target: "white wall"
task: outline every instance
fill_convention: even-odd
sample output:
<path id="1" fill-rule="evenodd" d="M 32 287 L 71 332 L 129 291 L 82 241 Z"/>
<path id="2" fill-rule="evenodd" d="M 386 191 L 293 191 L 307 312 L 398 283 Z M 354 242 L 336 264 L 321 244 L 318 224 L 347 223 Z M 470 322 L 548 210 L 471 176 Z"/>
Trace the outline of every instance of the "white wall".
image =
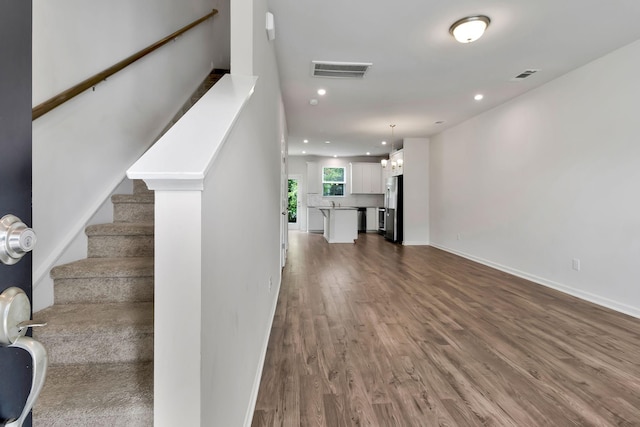
<path id="1" fill-rule="evenodd" d="M 637 106 L 640 93 L 636 70 L 640 67 L 640 40 L 612 53 L 524 95 L 432 138 L 430 157 L 430 188 L 431 240 L 432 244 L 506 270 L 586 299 L 640 317 L 640 291 L 637 268 L 640 257 L 640 202 L 638 187 L 640 180 L 640 123 Z M 581 260 L 581 271 L 572 270 L 573 258 Z"/>
<path id="2" fill-rule="evenodd" d="M 403 245 L 429 245 L 429 138 L 404 138 L 403 153 L 404 158 L 403 165 L 403 194 L 404 198 L 403 209 Z"/>
<path id="3" fill-rule="evenodd" d="M 34 252 L 34 307 L 41 308 L 51 304 L 51 282 L 46 280 L 50 269 L 124 177 L 125 170 L 142 154 L 206 75 L 215 59 L 213 33 L 215 17 L 98 85 L 35 121 L 33 125 L 33 226 L 38 235 L 38 245 Z M 215 0 L 154 0 L 95 2 L 89 3 L 76 0 L 33 0 L 33 102 L 34 106 L 160 39 L 209 12 L 214 8 Z"/>
<path id="4" fill-rule="evenodd" d="M 231 59 L 231 54 L 230 37 L 231 39 L 230 28 L 230 0 L 212 0 L 214 9 L 218 10 L 212 29 L 212 43 L 215 47 L 212 52 L 213 56 L 213 65 L 211 68 L 225 69 L 226 70 L 230 69 Z"/>
<path id="5" fill-rule="evenodd" d="M 266 0 L 241 0 L 232 4 L 232 60 L 232 75 L 251 73 L 259 77 L 254 93 L 217 158 L 206 181 L 203 196 L 203 246 L 202 359 L 202 426 L 249 426 L 252 418 L 281 278 L 280 259 L 281 217 L 281 139 L 286 138 L 284 116 L 273 44 L 267 41 L 265 29 Z M 246 33 L 237 29 L 246 27 L 247 21 L 251 26 L 251 50 L 239 49 L 243 44 L 234 38 L 246 38 Z"/>

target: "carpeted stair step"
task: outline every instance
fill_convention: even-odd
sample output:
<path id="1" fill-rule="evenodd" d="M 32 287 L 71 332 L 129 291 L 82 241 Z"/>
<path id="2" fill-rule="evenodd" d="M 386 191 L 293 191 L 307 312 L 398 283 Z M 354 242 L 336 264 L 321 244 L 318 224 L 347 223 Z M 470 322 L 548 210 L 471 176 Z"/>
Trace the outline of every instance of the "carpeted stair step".
<path id="1" fill-rule="evenodd" d="M 149 361 L 153 359 L 153 302 L 137 303 L 75 304 L 57 304 L 38 313 L 36 317 L 40 320 L 48 322 L 47 326 L 35 330 L 34 335 L 47 349 L 50 364 L 108 363 L 142 361 Z"/>
<path id="2" fill-rule="evenodd" d="M 113 204 L 114 212 L 114 222 L 144 223 L 153 223 L 154 219 L 154 192 L 148 193 L 140 193 L 128 195 L 126 194 L 113 195 L 111 199 Z"/>
<path id="3" fill-rule="evenodd" d="M 133 194 L 154 194 L 154 192 L 148 189 L 147 185 L 146 184 L 143 180 L 133 180 Z"/>
<path id="4" fill-rule="evenodd" d="M 33 413 L 33 425 L 39 427 L 140 427 L 153 425 L 153 362 L 144 363 L 71 365 L 52 366 L 48 369 L 45 384 Z"/>
<path id="5" fill-rule="evenodd" d="M 85 231 L 88 238 L 88 257 L 92 258 L 97 257 L 148 257 L 153 256 L 154 242 L 154 228 L 153 224 L 145 223 L 112 223 L 108 224 L 89 225 Z"/>
<path id="6" fill-rule="evenodd" d="M 146 302 L 153 301 L 154 269 L 154 259 L 150 257 L 128 257 L 126 258 L 89 258 L 58 266 L 52 269 L 50 275 L 54 280 L 56 304 L 119 302 Z"/>

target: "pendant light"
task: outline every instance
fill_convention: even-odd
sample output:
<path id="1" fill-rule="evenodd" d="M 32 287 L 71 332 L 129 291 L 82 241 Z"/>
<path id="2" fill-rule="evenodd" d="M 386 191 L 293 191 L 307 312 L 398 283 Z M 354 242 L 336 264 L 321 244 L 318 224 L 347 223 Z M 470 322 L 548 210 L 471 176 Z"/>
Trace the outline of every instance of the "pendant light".
<path id="1" fill-rule="evenodd" d="M 394 138 L 393 140 L 395 124 L 390 124 L 391 130 L 391 150 L 390 154 L 393 153 L 394 149 Z M 381 165 L 383 169 L 386 168 L 388 161 L 387 159 L 382 159 L 381 161 Z M 391 165 L 394 170 L 396 165 L 395 165 L 393 161 Z"/>

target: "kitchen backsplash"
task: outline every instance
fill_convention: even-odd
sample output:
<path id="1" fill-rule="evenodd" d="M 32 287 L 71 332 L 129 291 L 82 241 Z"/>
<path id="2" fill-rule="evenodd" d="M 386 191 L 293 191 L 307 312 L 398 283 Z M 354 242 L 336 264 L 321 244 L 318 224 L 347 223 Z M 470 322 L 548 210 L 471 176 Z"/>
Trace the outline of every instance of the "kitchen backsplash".
<path id="1" fill-rule="evenodd" d="M 375 194 L 361 194 L 349 195 L 342 197 L 324 197 L 319 194 L 307 194 L 307 206 L 318 207 L 327 206 L 331 206 L 333 201 L 336 206 L 349 207 L 382 207 L 384 204 L 384 196 Z"/>

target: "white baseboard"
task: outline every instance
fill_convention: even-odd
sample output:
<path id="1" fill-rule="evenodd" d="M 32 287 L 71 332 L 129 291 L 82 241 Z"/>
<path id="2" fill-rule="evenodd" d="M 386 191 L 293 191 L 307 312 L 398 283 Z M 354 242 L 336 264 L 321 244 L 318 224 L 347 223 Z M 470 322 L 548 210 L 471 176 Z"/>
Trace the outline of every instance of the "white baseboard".
<path id="1" fill-rule="evenodd" d="M 431 246 L 476 262 L 530 281 L 535 283 L 570 295 L 615 311 L 632 316 L 636 318 L 640 318 L 640 308 L 635 307 L 594 294 L 587 292 L 550 280 L 497 263 L 443 246 L 431 243 Z"/>
<path id="2" fill-rule="evenodd" d="M 258 368 L 252 389 L 251 400 L 245 416 L 245 420 L 243 424 L 246 427 L 251 427 L 253 416 L 257 402 L 257 399 L 265 361 L 271 332 L 277 306 L 279 293 L 282 282 L 282 275 L 280 276 L 280 282 L 275 290 L 276 299 L 274 299 L 272 309 L 270 315 L 270 319 L 262 350 Z"/>
<path id="3" fill-rule="evenodd" d="M 406 246 L 428 246 L 430 245 L 429 241 L 403 241 L 403 245 Z"/>

